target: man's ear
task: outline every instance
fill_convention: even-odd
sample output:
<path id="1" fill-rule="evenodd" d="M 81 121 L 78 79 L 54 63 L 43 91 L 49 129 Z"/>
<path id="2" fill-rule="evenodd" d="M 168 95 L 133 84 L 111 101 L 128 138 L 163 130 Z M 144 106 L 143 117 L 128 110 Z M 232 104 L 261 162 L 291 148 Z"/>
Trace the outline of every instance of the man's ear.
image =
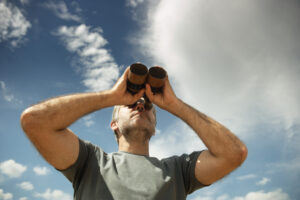
<path id="1" fill-rule="evenodd" d="M 116 122 L 114 121 L 112 121 L 110 125 L 112 130 L 114 131 L 118 130 L 118 127 Z"/>

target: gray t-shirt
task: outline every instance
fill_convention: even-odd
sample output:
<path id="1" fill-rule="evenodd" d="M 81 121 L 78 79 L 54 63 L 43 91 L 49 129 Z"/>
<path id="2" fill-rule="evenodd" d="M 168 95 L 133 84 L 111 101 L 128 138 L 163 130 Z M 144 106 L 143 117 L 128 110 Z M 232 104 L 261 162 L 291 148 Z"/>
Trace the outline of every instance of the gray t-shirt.
<path id="1" fill-rule="evenodd" d="M 139 200 L 144 199 L 167 200 L 185 200 L 187 195 L 204 186 L 195 179 L 195 165 L 198 157 L 201 152 L 194 152 L 188 155 L 176 156 L 171 157 L 160 160 L 156 158 L 132 154 L 126 152 L 106 153 L 99 147 L 83 140 L 79 139 L 80 149 L 77 161 L 69 168 L 61 171 L 73 184 L 75 200 Z"/>

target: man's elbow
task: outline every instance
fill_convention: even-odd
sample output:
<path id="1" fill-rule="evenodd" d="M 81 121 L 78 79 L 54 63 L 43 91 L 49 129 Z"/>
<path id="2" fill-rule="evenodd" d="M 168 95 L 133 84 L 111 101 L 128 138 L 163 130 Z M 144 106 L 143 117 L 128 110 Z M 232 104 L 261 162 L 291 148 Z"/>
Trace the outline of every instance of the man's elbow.
<path id="1" fill-rule="evenodd" d="M 34 130 L 36 126 L 36 122 L 34 121 L 36 121 L 31 108 L 26 108 L 28 109 L 24 110 L 20 117 L 20 123 L 23 130 L 26 134 L 28 134 Z"/>
<path id="2" fill-rule="evenodd" d="M 234 154 L 236 155 L 234 156 L 233 156 L 232 160 L 234 165 L 236 166 L 234 167 L 239 167 L 246 159 L 248 154 L 248 150 L 245 144 L 241 144 L 239 148 L 238 148 Z"/>
<path id="3" fill-rule="evenodd" d="M 245 161 L 248 155 L 248 151 L 247 146 L 243 144 L 241 148 L 241 164 Z"/>

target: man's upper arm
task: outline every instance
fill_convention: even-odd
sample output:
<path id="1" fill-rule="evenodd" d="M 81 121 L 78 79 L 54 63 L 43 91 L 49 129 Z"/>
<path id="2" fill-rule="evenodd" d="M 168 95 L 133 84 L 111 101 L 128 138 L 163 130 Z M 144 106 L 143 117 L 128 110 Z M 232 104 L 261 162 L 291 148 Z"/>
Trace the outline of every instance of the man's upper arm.
<path id="1" fill-rule="evenodd" d="M 29 127 L 23 126 L 23 128 L 26 133 L 28 137 L 43 157 L 53 166 L 57 169 L 62 170 L 67 168 L 77 161 L 79 153 L 79 139 L 71 130 L 67 129 L 60 130 L 58 131 L 41 129 L 37 127 Z"/>
<path id="2" fill-rule="evenodd" d="M 203 184 L 205 185 L 209 185 L 219 180 L 228 174 L 233 170 L 235 169 L 230 163 L 223 158 L 218 158 L 211 154 L 209 150 L 204 150 L 198 157 L 195 168 L 195 175 L 198 181 Z"/>

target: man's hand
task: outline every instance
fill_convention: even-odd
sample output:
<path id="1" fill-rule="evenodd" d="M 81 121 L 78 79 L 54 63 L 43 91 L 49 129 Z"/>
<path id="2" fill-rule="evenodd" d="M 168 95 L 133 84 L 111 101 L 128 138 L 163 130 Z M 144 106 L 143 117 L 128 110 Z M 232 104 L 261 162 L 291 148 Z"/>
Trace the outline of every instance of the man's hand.
<path id="1" fill-rule="evenodd" d="M 146 87 L 146 94 L 150 101 L 155 104 L 161 108 L 170 112 L 172 112 L 172 108 L 173 109 L 175 104 L 178 100 L 171 86 L 169 80 L 167 75 L 165 82 L 162 93 L 158 93 L 154 94 L 153 93 L 149 84 L 147 82 Z"/>
<path id="2" fill-rule="evenodd" d="M 130 105 L 134 103 L 144 95 L 145 89 L 140 90 L 137 94 L 133 95 L 127 91 L 127 79 L 130 68 L 131 67 L 127 67 L 127 68 L 123 74 L 116 83 L 110 91 L 111 93 L 114 97 L 114 104 L 117 105 Z"/>

